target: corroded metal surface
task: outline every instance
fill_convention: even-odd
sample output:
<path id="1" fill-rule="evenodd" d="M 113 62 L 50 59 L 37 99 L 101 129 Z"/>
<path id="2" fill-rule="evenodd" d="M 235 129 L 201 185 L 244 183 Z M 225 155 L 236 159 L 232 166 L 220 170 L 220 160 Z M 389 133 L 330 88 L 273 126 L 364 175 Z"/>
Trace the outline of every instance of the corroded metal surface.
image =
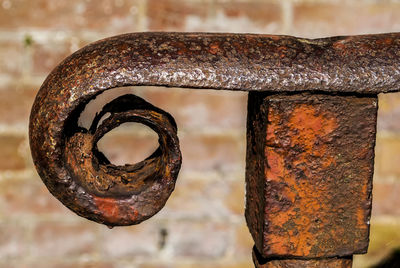
<path id="1" fill-rule="evenodd" d="M 371 206 L 371 195 L 376 127 L 377 100 L 376 96 L 336 96 L 320 94 L 305 94 L 287 95 L 283 94 L 269 95 L 265 93 L 250 93 L 248 108 L 247 166 L 246 170 L 247 190 L 246 219 L 259 252 L 265 257 L 313 258 L 343 256 L 367 252 Z"/>
<path id="2" fill-rule="evenodd" d="M 30 141 L 32 156 L 39 174 L 53 195 L 78 214 L 95 221 L 111 225 L 125 225 L 137 223 L 156 213 L 164 204 L 174 185 L 181 161 L 175 124 L 168 114 L 133 97 L 125 97 L 114 103 L 112 117 L 86 131 L 78 127 L 76 121 L 87 103 L 105 90 L 124 86 L 141 85 L 277 92 L 290 91 L 325 92 L 330 94 L 339 92 L 376 93 L 400 90 L 400 66 L 399 62 L 400 34 L 391 34 L 339 37 L 312 40 L 285 36 L 233 34 L 179 33 L 139 33 L 118 36 L 96 42 L 78 51 L 66 59 L 47 77 L 40 90 L 33 105 L 30 120 Z M 150 158 L 137 165 L 123 168 L 112 166 L 97 149 L 96 142 L 106 132 L 118 125 L 112 120 L 138 121 L 150 125 L 160 136 L 160 149 Z"/>
<path id="3" fill-rule="evenodd" d="M 52 194 L 62 201 L 65 205 L 78 214 L 91 220 L 111 226 L 136 224 L 152 216 L 162 208 L 173 190 L 181 163 L 181 156 L 175 121 L 169 114 L 153 106 L 142 99 L 133 95 L 124 95 L 105 105 L 101 112 L 95 116 L 89 131 L 78 126 L 76 114 L 69 119 L 64 129 L 62 139 L 58 142 L 63 142 L 63 154 L 59 157 L 52 151 L 48 151 L 50 159 L 36 159 L 39 173 Z M 137 122 L 147 125 L 158 133 L 160 146 L 153 154 L 146 159 L 136 164 L 120 166 L 113 165 L 108 160 L 97 148 L 97 142 L 109 131 L 126 122 Z M 32 148 L 39 151 L 42 145 L 35 140 L 31 140 Z M 45 125 L 44 120 L 41 125 Z M 104 116 L 109 113 L 108 117 Z"/>
<path id="4" fill-rule="evenodd" d="M 131 85 L 149 85 L 254 91 L 313 91 L 375 93 L 400 90 L 400 33 L 389 34 L 307 39 L 283 36 L 240 34 L 196 33 L 135 33 L 113 37 L 99 41 L 87 46 L 70 56 L 52 72 L 44 84 L 38 98 L 40 100 L 53 93 L 62 95 L 55 99 L 70 101 L 69 107 L 74 105 L 77 100 L 81 101 L 82 96 L 89 97 L 109 88 Z"/>
<path id="5" fill-rule="evenodd" d="M 253 260 L 256 268 L 352 268 L 352 257 L 334 258 L 313 259 L 309 260 L 289 259 L 265 259 L 258 253 L 256 249 L 253 249 Z"/>

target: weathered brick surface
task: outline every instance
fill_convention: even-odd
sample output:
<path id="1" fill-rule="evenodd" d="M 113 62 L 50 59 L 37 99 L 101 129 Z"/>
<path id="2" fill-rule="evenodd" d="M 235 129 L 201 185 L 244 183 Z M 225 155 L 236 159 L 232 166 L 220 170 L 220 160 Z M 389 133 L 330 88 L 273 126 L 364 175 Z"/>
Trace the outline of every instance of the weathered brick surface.
<path id="1" fill-rule="evenodd" d="M 234 226 L 235 238 L 234 250 L 235 256 L 241 259 L 249 261 L 251 260 L 251 254 L 254 243 L 252 238 L 249 232 L 247 225 L 243 223 Z"/>
<path id="2" fill-rule="evenodd" d="M 222 1 L 200 0 L 187 1 L 179 0 L 168 0 L 164 1 L 148 0 L 148 26 L 149 30 L 162 31 L 209 31 L 216 32 L 214 31 L 247 32 L 261 32 L 278 33 L 282 28 L 282 9 L 280 4 L 276 1 Z"/>
<path id="3" fill-rule="evenodd" d="M 230 227 L 223 223 L 213 223 L 208 221 L 188 222 L 183 221 L 178 223 L 171 223 L 167 228 L 169 245 L 171 249 L 173 256 L 197 259 L 212 259 L 223 258 L 227 252 L 228 248 L 231 243 L 230 231 Z"/>
<path id="4" fill-rule="evenodd" d="M 251 261 L 228 261 L 218 262 L 208 261 L 205 261 L 201 262 L 193 262 L 185 263 L 163 264 L 147 264 L 139 265 L 138 268 L 248 268 L 253 266 L 253 262 Z"/>
<path id="5" fill-rule="evenodd" d="M 175 119 L 181 130 L 203 130 L 205 126 L 208 128 L 226 130 L 237 129 L 244 134 L 246 115 L 245 111 L 247 103 L 247 93 L 243 92 L 233 92 L 209 90 L 200 90 L 195 91 L 186 89 L 168 89 L 159 87 L 135 91 L 141 93 L 143 98 L 149 102 L 169 112 Z"/>
<path id="6" fill-rule="evenodd" d="M 0 65 L 0 74 L 6 74 L 14 76 L 21 74 L 23 61 L 23 46 L 22 42 L 16 42 L 6 41 L 2 43 L 1 42 L 0 57 L 1 58 Z"/>
<path id="7" fill-rule="evenodd" d="M 391 132 L 400 133 L 400 93 L 392 93 L 390 94 L 383 94 L 379 95 L 379 101 L 378 120 L 377 125 L 378 131 L 383 132 Z"/>
<path id="8" fill-rule="evenodd" d="M 99 148 L 106 156 L 112 163 L 119 165 L 123 165 L 127 163 L 133 164 L 143 160 L 152 154 L 158 147 L 158 138 L 157 134 L 150 129 L 144 127 L 147 131 L 146 135 L 135 134 L 135 129 L 132 129 L 132 133 L 115 133 L 117 134 L 110 133 L 103 137 L 98 143 Z"/>
<path id="9" fill-rule="evenodd" d="M 120 258 L 131 260 L 137 257 L 154 258 L 156 257 L 161 246 L 160 244 L 162 239 L 162 227 L 153 222 L 146 222 L 140 225 L 128 227 L 116 227 L 112 229 L 108 229 L 107 227 L 102 227 L 100 231 L 101 235 L 99 247 L 100 247 L 100 254 L 104 256 L 108 256 L 108 258 L 117 260 Z"/>
<path id="10" fill-rule="evenodd" d="M 55 222 L 48 222 L 38 223 L 33 231 L 32 238 L 33 242 L 30 246 L 30 253 L 37 258 L 42 258 L 59 260 L 65 258 L 76 258 L 88 256 L 95 253 L 98 242 L 96 240 L 98 232 L 98 228 L 94 227 L 92 223 L 82 222 L 74 223 L 70 223 L 59 221 Z"/>
<path id="11" fill-rule="evenodd" d="M 28 246 L 27 234 L 27 230 L 22 226 L 16 224 L 6 223 L 0 223 L 0 260 L 10 261 L 14 259 L 23 258 L 23 256 L 27 254 Z"/>
<path id="12" fill-rule="evenodd" d="M 272 0 L 256 1 L 225 1 L 216 1 L 214 15 L 215 27 L 217 31 L 240 32 L 247 32 L 268 33 L 273 34 L 283 30 L 283 5 L 277 1 Z"/>
<path id="13" fill-rule="evenodd" d="M 32 105 L 38 89 L 38 87 L 33 85 L 28 85 L 12 83 L 8 83 L 6 84 L 0 84 L 0 124 L 10 126 L 22 126 L 27 129 L 31 105 Z"/>
<path id="14" fill-rule="evenodd" d="M 0 133 L 0 171 L 9 170 L 21 170 L 25 168 L 25 163 L 20 151 L 21 146 L 24 141 L 24 136 L 14 136 L 10 134 L 2 135 Z"/>
<path id="15" fill-rule="evenodd" d="M 237 180 L 232 181 L 230 185 L 230 189 L 229 193 L 225 196 L 224 201 L 225 207 L 226 205 L 232 215 L 236 215 L 242 217 L 244 214 L 244 207 L 242 203 L 240 201 L 245 199 L 245 185 L 242 174 Z M 247 231 L 246 229 L 246 233 L 249 235 Z"/>
<path id="16" fill-rule="evenodd" d="M 152 31 L 169 31 L 173 30 L 178 31 L 185 31 L 187 24 L 188 19 L 203 21 L 209 16 L 209 10 L 210 10 L 212 1 L 208 0 L 191 1 L 173 0 L 165 0 L 161 1 L 155 0 L 148 0 L 147 7 L 147 11 L 148 29 Z"/>
<path id="17" fill-rule="evenodd" d="M 293 33 L 297 35 L 309 37 L 317 37 L 337 35 L 342 35 L 370 33 L 398 31 L 399 27 L 400 4 L 387 1 L 341 1 L 307 1 L 294 3 L 293 10 Z"/>
<path id="18" fill-rule="evenodd" d="M 373 189 L 373 205 L 372 212 L 375 217 L 391 215 L 396 216 L 400 216 L 400 181 L 384 181 L 376 180 Z"/>
<path id="19" fill-rule="evenodd" d="M 56 267 L 99 268 L 198 268 L 252 268 L 250 252 L 253 243 L 243 219 L 244 201 L 245 131 L 247 92 L 194 91 L 189 89 L 134 88 L 138 95 L 171 113 L 177 121 L 183 156 L 183 167 L 175 189 L 163 212 L 137 227 L 107 229 L 81 220 L 50 195 L 30 165 L 27 147 L 27 127 L 31 104 L 38 89 L 47 74 L 66 56 L 91 41 L 118 33 L 150 30 L 244 32 L 278 34 L 292 34 L 306 37 L 400 31 L 400 3 L 396 0 L 379 1 L 333 0 L 264 0 L 102 0 L 98 1 L 2 0 L 0 4 L 0 251 L 0 268 Z M 387 257 L 393 248 L 398 247 L 400 172 L 400 93 L 379 96 L 378 138 L 376 150 L 371 245 L 369 253 L 355 259 L 354 267 L 366 267 Z M 112 161 L 119 163 L 136 162 L 144 158 L 156 144 L 157 137 L 123 128 L 115 133 L 110 133 L 102 142 Z"/>
<path id="20" fill-rule="evenodd" d="M 182 163 L 182 168 L 183 170 L 187 169 L 199 171 L 216 171 L 237 170 L 241 170 L 245 163 L 244 156 L 244 152 L 245 148 L 244 143 L 244 137 L 233 137 L 229 135 L 223 136 L 215 135 L 184 135 L 181 139 L 181 146 L 182 154 L 186 161 Z"/>
<path id="21" fill-rule="evenodd" d="M 244 146 L 243 141 L 244 137 L 240 136 L 218 135 L 186 134 L 180 136 L 181 151 L 186 161 L 182 165 L 182 171 L 190 170 L 197 171 L 218 171 L 237 170 L 244 166 Z M 105 153 L 111 162 L 116 164 L 135 163 L 144 159 L 152 153 L 158 146 L 158 142 L 156 137 L 150 136 L 137 136 L 127 133 L 122 134 L 108 135 L 104 138 L 104 142 L 100 140 L 100 147 L 104 148 Z"/>
<path id="22" fill-rule="evenodd" d="M 46 29 L 57 30 L 71 30 L 76 31 L 85 30 L 89 30 L 119 32 L 129 32 L 137 30 L 138 9 L 140 9 L 140 1 L 133 0 L 115 1 L 109 1 L 105 0 L 97 1 L 92 0 L 86 1 L 72 0 L 74 1 L 54 1 L 40 0 L 36 1 L 16 0 L 7 0 L 2 2 L 2 8 L 0 8 L 0 28 L 4 30 Z"/>
<path id="23" fill-rule="evenodd" d="M 244 199 L 244 182 L 242 177 L 234 174 L 218 175 L 212 175 L 207 178 L 203 176 L 196 176 L 189 173 L 182 173 L 176 184 L 176 188 L 166 205 L 158 215 L 162 218 L 166 218 L 200 220 L 204 219 L 213 220 L 228 220 L 232 217 L 236 217 L 240 219 L 244 213 L 244 207 L 242 202 Z"/>
<path id="24" fill-rule="evenodd" d="M 377 180 L 381 178 L 389 178 L 400 179 L 400 169 L 398 168 L 398 164 L 400 160 L 400 156 L 398 153 L 400 150 L 400 137 L 393 135 L 383 136 L 379 136 L 379 133 L 378 133 L 375 150 L 375 173 L 374 175 Z"/>
<path id="25" fill-rule="evenodd" d="M 43 261 L 45 260 L 39 261 L 33 261 L 25 263 L 22 263 L 10 266 L 5 266 L 4 268 L 6 267 L 13 268 L 30 268 L 34 267 L 47 268 L 119 268 L 119 267 L 110 262 L 104 261 L 105 262 L 91 261 L 75 261 L 67 260 L 67 259 L 63 261 L 47 261 L 49 260 Z M 0 265 L 1 268 L 2 268 L 4 267 Z"/>
<path id="26" fill-rule="evenodd" d="M 53 69 L 65 58 L 76 50 L 75 44 L 71 44 L 66 42 L 58 42 L 38 43 L 36 42 L 32 44 L 33 48 L 32 63 L 32 71 L 33 75 L 46 75 Z M 72 51 L 71 46 L 75 49 Z"/>
<path id="27" fill-rule="evenodd" d="M 22 218 L 27 215 L 32 216 L 37 216 L 41 215 L 46 216 L 53 216 L 55 217 L 63 215 L 73 217 L 74 214 L 64 207 L 60 202 L 50 195 L 47 189 L 38 177 L 36 176 L 27 179 L 23 178 L 18 178 L 18 176 L 13 176 L 12 178 L 0 180 L 0 215 L 11 218 L 15 217 Z"/>

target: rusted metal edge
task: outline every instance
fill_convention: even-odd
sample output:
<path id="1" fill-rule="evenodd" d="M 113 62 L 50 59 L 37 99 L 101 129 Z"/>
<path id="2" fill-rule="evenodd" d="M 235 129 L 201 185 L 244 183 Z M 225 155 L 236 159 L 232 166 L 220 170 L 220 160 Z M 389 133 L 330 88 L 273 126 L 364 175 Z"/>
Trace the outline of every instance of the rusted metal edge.
<path id="1" fill-rule="evenodd" d="M 152 85 L 172 87 L 179 87 L 279 92 L 286 91 L 314 91 L 376 93 L 400 90 L 400 33 L 352 36 L 344 36 L 316 39 L 308 39 L 285 36 L 242 34 L 196 33 L 181 33 L 152 32 L 148 33 L 135 33 L 117 36 L 98 41 L 87 46 L 71 55 L 54 70 L 45 83 L 44 87 L 74 80 L 74 85 L 70 87 L 72 91 L 86 92 L 127 85 Z"/>
<path id="2" fill-rule="evenodd" d="M 253 247 L 252 255 L 253 261 L 255 265 L 255 268 L 318 268 L 322 267 L 327 268 L 352 268 L 352 262 L 353 256 L 337 257 L 326 258 L 304 259 L 299 259 L 265 258 L 257 251 L 256 247 Z"/>

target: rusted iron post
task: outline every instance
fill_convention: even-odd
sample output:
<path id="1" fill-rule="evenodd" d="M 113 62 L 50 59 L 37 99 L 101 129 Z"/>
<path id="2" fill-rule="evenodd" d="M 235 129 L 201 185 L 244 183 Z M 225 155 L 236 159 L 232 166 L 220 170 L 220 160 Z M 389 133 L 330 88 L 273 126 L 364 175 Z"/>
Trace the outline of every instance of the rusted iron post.
<path id="1" fill-rule="evenodd" d="M 306 267 L 351 267 L 351 256 L 355 254 L 366 253 L 368 245 L 372 182 L 377 109 L 377 96 L 362 96 L 315 94 L 304 93 L 295 95 L 256 93 L 250 93 L 248 102 L 247 159 L 246 179 L 247 191 L 246 217 L 249 228 L 256 244 L 254 257 L 258 257 L 255 261 L 259 263 L 258 267 L 286 267 L 287 259 L 299 258 L 310 260 L 314 259 L 315 266 L 307 263 Z M 327 258 L 340 257 L 339 259 L 329 259 L 329 266 Z"/>
<path id="2" fill-rule="evenodd" d="M 118 36 L 93 43 L 71 55 L 52 71 L 40 89 L 31 112 L 29 133 L 32 156 L 39 174 L 51 193 L 65 205 L 79 215 L 110 226 L 136 224 L 151 217 L 163 207 L 174 188 L 181 163 L 181 156 L 175 121 L 168 113 L 133 95 L 122 96 L 106 105 L 88 130 L 78 126 L 77 120 L 87 103 L 101 93 L 112 88 L 127 86 L 157 86 L 249 91 L 247 137 L 247 157 L 246 178 L 247 184 L 246 219 L 255 243 L 253 257 L 256 267 L 351 267 L 352 255 L 366 252 L 368 243 L 378 93 L 400 91 L 400 33 L 314 39 L 306 39 L 284 36 L 238 34 L 177 33 L 139 33 Z M 147 125 L 158 133 L 160 146 L 150 157 L 134 165 L 114 166 L 97 148 L 97 142 L 105 133 L 125 122 L 139 122 Z M 109 117 L 102 121 L 102 116 L 109 113 Z"/>

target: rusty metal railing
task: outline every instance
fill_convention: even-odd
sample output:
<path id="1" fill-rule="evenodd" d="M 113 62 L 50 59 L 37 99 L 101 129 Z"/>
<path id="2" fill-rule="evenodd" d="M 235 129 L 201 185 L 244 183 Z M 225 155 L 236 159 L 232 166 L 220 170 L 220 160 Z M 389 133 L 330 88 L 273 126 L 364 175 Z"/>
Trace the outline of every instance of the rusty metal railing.
<path id="1" fill-rule="evenodd" d="M 368 247 L 377 106 L 377 93 L 400 91 L 400 34 L 390 34 L 338 37 L 311 40 L 285 36 L 233 34 L 179 33 L 137 33 L 118 36 L 96 42 L 78 51 L 66 59 L 47 77 L 36 98 L 30 118 L 30 142 L 33 159 L 39 174 L 51 193 L 77 214 L 91 220 L 111 226 L 136 224 L 151 217 L 162 208 L 174 188 L 181 162 L 176 123 L 170 114 L 133 95 L 122 96 L 107 104 L 88 129 L 79 128 L 77 121 L 86 104 L 105 90 L 126 86 L 157 86 L 249 91 L 248 106 L 246 182 L 246 219 L 255 243 L 253 257 L 256 267 L 351 267 L 353 254 L 365 253 Z M 139 122 L 147 125 L 159 134 L 160 146 L 150 157 L 134 165 L 113 166 L 97 148 L 97 142 L 105 133 L 125 122 Z M 108 112 L 112 115 L 100 122 L 101 117 Z"/>

